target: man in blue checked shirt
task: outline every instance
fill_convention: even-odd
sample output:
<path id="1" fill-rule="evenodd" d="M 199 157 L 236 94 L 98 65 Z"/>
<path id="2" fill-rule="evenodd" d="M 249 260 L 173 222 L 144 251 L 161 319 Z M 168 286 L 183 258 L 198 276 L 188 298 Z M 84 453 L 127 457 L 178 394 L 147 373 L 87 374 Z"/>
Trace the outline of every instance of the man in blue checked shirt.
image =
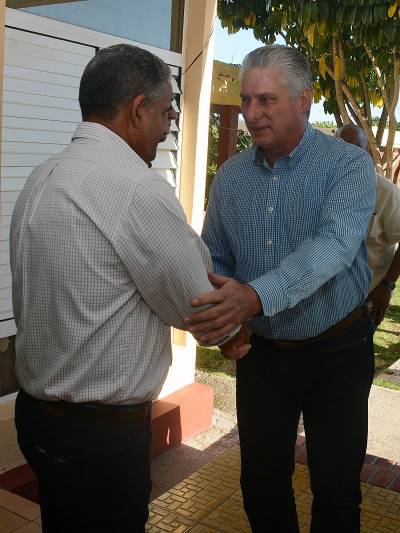
<path id="1" fill-rule="evenodd" d="M 303 413 L 313 499 L 311 533 L 355 533 L 360 531 L 360 475 L 367 444 L 367 403 L 374 372 L 374 359 L 371 322 L 364 305 L 370 280 L 364 239 L 375 202 L 375 172 L 371 158 L 365 151 L 314 130 L 308 123 L 312 94 L 312 78 L 308 62 L 298 51 L 284 46 L 273 45 L 256 49 L 245 57 L 241 74 L 242 113 L 255 145 L 225 162 L 214 179 L 202 237 L 211 251 L 215 273 L 209 277 L 218 290 L 195 298 L 192 305 L 217 304 L 212 308 L 186 318 L 190 330 L 206 342 L 211 335 L 224 334 L 240 322 L 248 323 L 252 331 L 250 353 L 237 362 L 237 403 L 242 462 L 241 482 L 245 509 L 253 531 L 259 533 L 293 533 L 299 531 L 291 480 L 294 469 L 294 456 L 299 416 Z"/>

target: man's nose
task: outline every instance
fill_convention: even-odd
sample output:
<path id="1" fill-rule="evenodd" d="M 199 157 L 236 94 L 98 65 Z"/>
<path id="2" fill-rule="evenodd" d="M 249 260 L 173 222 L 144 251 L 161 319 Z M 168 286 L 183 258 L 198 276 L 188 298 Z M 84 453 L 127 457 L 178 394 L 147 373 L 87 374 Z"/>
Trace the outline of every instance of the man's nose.
<path id="1" fill-rule="evenodd" d="M 257 103 L 258 102 L 249 102 L 242 111 L 243 116 L 250 122 L 253 122 L 258 120 L 262 115 L 262 113 L 260 107 Z"/>

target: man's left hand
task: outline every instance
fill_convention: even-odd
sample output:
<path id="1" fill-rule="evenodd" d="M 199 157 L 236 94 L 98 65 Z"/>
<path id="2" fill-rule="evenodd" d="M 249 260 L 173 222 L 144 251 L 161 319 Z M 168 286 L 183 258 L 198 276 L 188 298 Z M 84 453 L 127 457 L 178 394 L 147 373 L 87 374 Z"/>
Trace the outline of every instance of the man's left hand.
<path id="1" fill-rule="evenodd" d="M 387 288 L 382 285 L 378 285 L 368 296 L 368 302 L 372 303 L 372 308 L 370 312 L 372 319 L 377 326 L 382 322 L 389 305 L 391 296 L 391 292 Z"/>
<path id="2" fill-rule="evenodd" d="M 241 359 L 248 353 L 251 348 L 250 339 L 251 333 L 250 329 L 246 323 L 244 323 L 241 328 L 237 335 L 219 347 L 221 352 L 224 356 L 226 358 L 233 360 Z"/>

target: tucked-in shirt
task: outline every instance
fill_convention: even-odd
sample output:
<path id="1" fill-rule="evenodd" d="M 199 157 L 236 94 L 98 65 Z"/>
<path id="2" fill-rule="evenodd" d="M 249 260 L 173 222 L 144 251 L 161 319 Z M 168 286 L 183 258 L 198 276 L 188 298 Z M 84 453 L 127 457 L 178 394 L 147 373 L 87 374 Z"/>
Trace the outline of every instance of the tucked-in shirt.
<path id="1" fill-rule="evenodd" d="M 367 264 L 367 252 L 364 240 L 375 201 L 375 174 L 372 160 L 366 152 L 339 139 L 332 138 L 308 126 L 301 141 L 290 154 L 277 160 L 272 168 L 265 167 L 261 150 L 252 147 L 234 156 L 222 166 L 213 181 L 202 235 L 212 255 L 214 270 L 222 275 L 231 276 L 243 283 L 248 283 L 258 292 L 264 315 L 253 318 L 251 326 L 254 332 L 266 338 L 303 339 L 318 335 L 341 320 L 366 299 L 371 274 Z"/>
<path id="2" fill-rule="evenodd" d="M 205 271 L 212 266 L 208 251 L 200 238 L 186 222 L 184 214 L 171 186 L 145 163 L 120 137 L 101 125 L 87 122 L 79 125 L 68 148 L 33 171 L 17 201 L 11 224 L 11 265 L 13 280 L 13 303 L 17 326 L 16 345 L 16 372 L 22 388 L 36 398 L 48 400 L 61 399 L 74 402 L 95 401 L 113 404 L 136 403 L 155 398 L 160 390 L 171 360 L 170 326 L 183 328 L 182 318 L 191 313 L 190 300 L 195 295 L 212 290 Z"/>
<path id="3" fill-rule="evenodd" d="M 366 240 L 368 251 L 368 263 L 372 272 L 372 279 L 369 290 L 370 292 L 382 281 L 391 265 L 397 246 L 400 241 L 400 190 L 388 179 L 378 175 L 377 177 L 376 202 L 375 209 L 370 221 Z"/>

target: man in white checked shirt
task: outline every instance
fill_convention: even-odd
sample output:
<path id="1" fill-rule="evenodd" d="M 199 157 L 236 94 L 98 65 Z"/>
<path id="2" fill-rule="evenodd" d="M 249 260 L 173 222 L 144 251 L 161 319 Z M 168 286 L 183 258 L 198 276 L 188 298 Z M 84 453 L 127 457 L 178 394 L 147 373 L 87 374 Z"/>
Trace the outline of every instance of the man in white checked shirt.
<path id="1" fill-rule="evenodd" d="M 151 401 L 157 397 L 166 376 L 171 356 L 170 326 L 183 328 L 183 317 L 190 312 L 190 299 L 198 293 L 214 289 L 206 276 L 211 264 L 206 246 L 188 224 L 170 185 L 150 168 L 159 142 L 164 140 L 176 115 L 171 104 L 173 97 L 168 66 L 153 54 L 134 46 L 118 45 L 100 51 L 88 64 L 82 77 L 79 97 L 83 120 L 74 133 L 70 146 L 35 169 L 28 179 L 14 210 L 11 229 L 11 264 L 13 280 L 13 303 L 17 325 L 16 348 L 16 372 L 22 389 L 16 400 L 16 423 L 20 447 L 38 477 L 43 529 L 44 533 L 102 533 L 143 532 L 148 513 L 150 486 L 149 458 Z M 223 346 L 231 357 L 242 357 L 249 348 L 240 334 Z M 221 336 L 214 336 L 213 342 L 222 342 Z"/>

